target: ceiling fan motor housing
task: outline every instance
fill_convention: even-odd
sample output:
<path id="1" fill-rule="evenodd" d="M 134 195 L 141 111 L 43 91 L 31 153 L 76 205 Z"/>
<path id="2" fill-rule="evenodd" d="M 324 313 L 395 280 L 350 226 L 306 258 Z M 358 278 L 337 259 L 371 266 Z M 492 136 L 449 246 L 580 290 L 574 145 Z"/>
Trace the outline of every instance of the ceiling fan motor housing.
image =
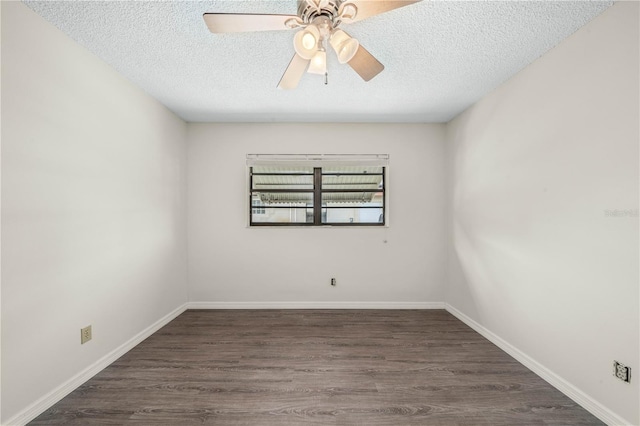
<path id="1" fill-rule="evenodd" d="M 300 0 L 298 8 L 298 16 L 302 19 L 305 24 L 311 24 L 318 18 L 325 18 L 331 21 L 333 27 L 337 26 L 337 18 L 339 18 L 339 9 L 344 0 L 319 0 L 317 4 L 314 0 Z"/>

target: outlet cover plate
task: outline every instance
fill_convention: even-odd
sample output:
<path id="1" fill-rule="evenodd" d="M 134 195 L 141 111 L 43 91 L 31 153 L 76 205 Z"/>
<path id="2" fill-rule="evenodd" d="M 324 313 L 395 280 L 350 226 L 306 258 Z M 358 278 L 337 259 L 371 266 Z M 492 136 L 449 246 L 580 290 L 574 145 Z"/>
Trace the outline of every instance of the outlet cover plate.
<path id="1" fill-rule="evenodd" d="M 622 364 L 617 361 L 614 361 L 613 370 L 614 368 L 614 376 L 615 376 L 619 379 L 627 383 L 630 383 L 631 373 L 631 368 Z"/>
<path id="2" fill-rule="evenodd" d="M 91 325 L 88 326 L 81 329 L 81 344 L 83 344 L 91 340 L 92 338 L 92 329 Z"/>

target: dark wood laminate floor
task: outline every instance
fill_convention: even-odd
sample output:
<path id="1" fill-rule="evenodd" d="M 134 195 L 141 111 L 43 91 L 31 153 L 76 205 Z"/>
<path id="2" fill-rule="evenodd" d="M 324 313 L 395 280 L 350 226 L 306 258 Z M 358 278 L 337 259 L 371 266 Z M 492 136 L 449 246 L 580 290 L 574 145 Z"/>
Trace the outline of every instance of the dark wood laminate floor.
<path id="1" fill-rule="evenodd" d="M 297 310 L 211 311 L 191 310 L 184 313 L 34 420 L 31 425 L 121 425 L 173 425 L 192 424 L 247 425 L 593 425 L 603 423 L 447 312 L 442 310 Z"/>

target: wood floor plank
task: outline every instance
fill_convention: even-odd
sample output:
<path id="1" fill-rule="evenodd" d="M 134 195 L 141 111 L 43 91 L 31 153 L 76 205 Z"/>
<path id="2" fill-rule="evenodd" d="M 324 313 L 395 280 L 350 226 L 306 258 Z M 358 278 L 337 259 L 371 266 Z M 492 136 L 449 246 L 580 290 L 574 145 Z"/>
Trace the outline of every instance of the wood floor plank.
<path id="1" fill-rule="evenodd" d="M 190 310 L 181 315 L 34 420 L 31 425 L 103 425 L 116 424 L 139 425 L 368 425 L 602 425 L 599 420 L 444 310 L 206 310 Z"/>

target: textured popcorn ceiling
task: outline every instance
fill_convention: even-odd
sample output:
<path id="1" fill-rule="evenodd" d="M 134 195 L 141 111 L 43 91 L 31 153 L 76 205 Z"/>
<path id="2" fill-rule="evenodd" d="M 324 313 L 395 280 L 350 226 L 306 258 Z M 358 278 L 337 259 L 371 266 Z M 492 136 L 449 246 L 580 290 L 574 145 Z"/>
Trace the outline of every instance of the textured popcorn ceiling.
<path id="1" fill-rule="evenodd" d="M 425 1 L 343 27 L 385 65 L 385 71 L 366 84 L 348 65 L 339 65 L 333 51 L 328 52 L 329 85 L 324 85 L 322 76 L 305 74 L 296 90 L 286 91 L 275 88 L 294 53 L 292 43 L 295 30 L 216 35 L 209 32 L 202 18 L 204 12 L 296 14 L 296 1 L 263 0 L 234 1 L 107 1 L 24 1 L 30 8 L 94 53 L 185 120 L 192 122 L 266 121 L 283 122 L 445 122 L 451 119 L 559 43 L 611 5 L 611 1 Z"/>

